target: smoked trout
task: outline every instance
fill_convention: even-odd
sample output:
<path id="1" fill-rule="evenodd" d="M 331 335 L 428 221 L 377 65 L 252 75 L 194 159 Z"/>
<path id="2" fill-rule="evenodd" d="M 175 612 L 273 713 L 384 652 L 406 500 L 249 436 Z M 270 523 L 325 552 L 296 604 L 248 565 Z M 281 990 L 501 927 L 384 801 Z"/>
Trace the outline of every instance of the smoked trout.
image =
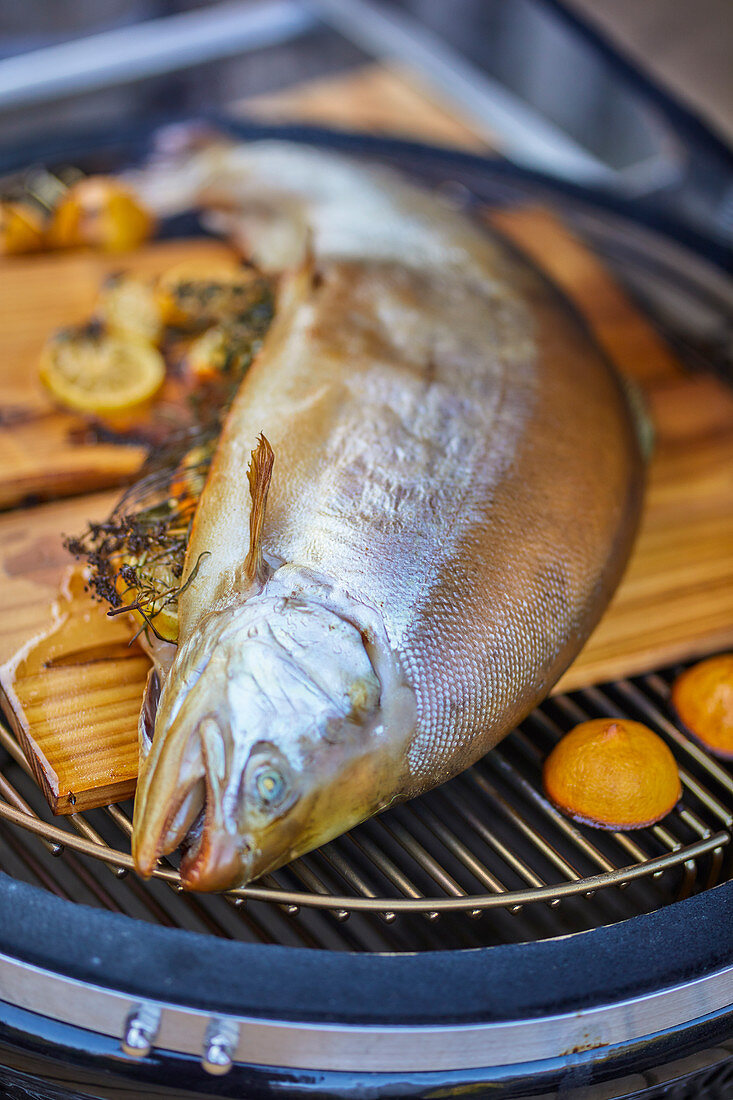
<path id="1" fill-rule="evenodd" d="M 243 884 L 327 841 L 395 802 L 411 798 L 466 769 L 508 733 L 549 690 L 586 641 L 620 578 L 638 521 L 644 465 L 623 387 L 568 304 L 533 268 L 467 218 L 395 174 L 285 142 L 262 142 L 198 151 L 165 178 L 150 177 L 146 198 L 164 195 L 169 208 L 208 203 L 247 256 L 280 279 L 274 321 L 230 409 L 195 517 L 179 604 L 179 642 L 152 676 L 141 720 L 141 770 L 135 805 L 132 855 L 141 874 L 151 874 L 157 858 L 184 843 L 181 876 L 186 888 L 215 891 Z"/>

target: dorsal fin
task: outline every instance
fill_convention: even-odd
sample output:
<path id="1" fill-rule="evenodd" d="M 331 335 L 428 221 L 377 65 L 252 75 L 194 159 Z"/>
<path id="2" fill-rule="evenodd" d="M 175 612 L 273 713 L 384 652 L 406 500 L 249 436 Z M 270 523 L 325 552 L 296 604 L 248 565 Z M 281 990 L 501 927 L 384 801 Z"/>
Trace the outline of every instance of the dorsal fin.
<path id="1" fill-rule="evenodd" d="M 250 537 L 249 550 L 244 562 L 244 575 L 249 582 L 265 583 L 267 569 L 262 555 L 261 538 L 265 514 L 267 498 L 274 462 L 274 454 L 270 445 L 264 434 L 260 434 L 256 447 L 252 452 L 247 474 L 252 505 L 250 515 Z"/>

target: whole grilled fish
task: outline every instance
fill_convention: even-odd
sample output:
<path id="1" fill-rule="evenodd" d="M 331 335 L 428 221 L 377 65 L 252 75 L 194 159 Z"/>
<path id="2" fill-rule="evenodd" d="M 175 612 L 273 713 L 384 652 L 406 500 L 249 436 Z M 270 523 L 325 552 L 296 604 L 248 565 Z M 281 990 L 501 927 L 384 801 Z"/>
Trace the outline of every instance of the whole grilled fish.
<path id="1" fill-rule="evenodd" d="M 242 884 L 312 849 L 388 806 L 447 780 L 486 753 L 541 699 L 579 651 L 612 594 L 626 560 L 639 514 L 642 467 L 633 421 L 618 380 L 562 297 L 528 266 L 458 213 L 394 175 L 304 148 L 275 142 L 200 152 L 175 176 L 180 206 L 199 196 L 226 206 L 229 229 L 260 266 L 283 273 L 274 323 L 231 408 L 195 518 L 185 570 L 198 572 L 180 597 L 180 643 L 159 697 L 150 694 L 141 720 L 143 757 L 135 808 L 133 854 L 140 872 L 150 874 L 157 858 L 188 838 L 180 874 L 189 889 L 216 890 Z"/>

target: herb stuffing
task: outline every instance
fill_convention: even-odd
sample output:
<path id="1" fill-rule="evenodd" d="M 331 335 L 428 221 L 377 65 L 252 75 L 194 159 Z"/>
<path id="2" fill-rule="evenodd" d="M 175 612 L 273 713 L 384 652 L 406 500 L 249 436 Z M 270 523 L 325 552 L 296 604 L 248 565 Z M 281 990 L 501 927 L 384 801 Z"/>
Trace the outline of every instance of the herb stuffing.
<path id="1" fill-rule="evenodd" d="M 132 610 L 139 619 L 139 633 L 150 630 L 159 640 L 176 641 L 178 633 L 177 598 L 194 579 L 202 557 L 184 575 L 187 546 L 192 523 L 226 414 L 258 350 L 273 316 L 273 295 L 270 283 L 247 272 L 247 294 L 240 295 L 229 283 L 224 294 L 211 293 L 211 276 L 202 279 L 201 295 L 197 299 L 187 281 L 182 297 L 188 309 L 193 337 L 182 365 L 195 383 L 186 398 L 185 426 L 173 424 L 165 444 L 153 451 L 143 469 L 141 479 L 124 493 L 111 515 L 102 523 L 91 523 L 81 536 L 64 540 L 69 551 L 88 565 L 88 588 L 96 598 L 110 604 L 110 615 Z M 187 321 L 179 304 L 178 312 L 165 318 L 167 325 L 161 340 L 163 348 Z M 195 311 L 189 306 L 193 300 L 217 305 L 204 315 L 209 326 L 202 329 L 203 309 Z M 178 290 L 179 282 L 169 279 L 165 294 L 170 298 L 172 284 Z"/>

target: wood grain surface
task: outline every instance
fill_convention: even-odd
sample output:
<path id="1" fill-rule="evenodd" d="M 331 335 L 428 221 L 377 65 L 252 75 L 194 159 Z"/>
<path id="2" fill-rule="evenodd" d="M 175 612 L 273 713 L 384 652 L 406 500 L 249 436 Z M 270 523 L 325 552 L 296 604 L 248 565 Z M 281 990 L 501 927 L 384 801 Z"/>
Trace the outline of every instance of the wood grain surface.
<path id="1" fill-rule="evenodd" d="M 0 593 L 4 629 L 0 638 L 0 688 L 4 712 L 54 813 L 68 813 L 124 799 L 133 793 L 137 774 L 137 718 L 149 662 L 138 646 L 128 646 L 132 630 L 128 615 L 114 620 L 106 617 L 104 608 L 83 594 L 83 578 L 74 574 L 72 560 L 62 544 L 62 534 L 79 530 L 87 515 L 104 516 L 117 494 L 81 498 L 7 513 L 0 518 L 0 557 L 3 566 Z"/>
<path id="2" fill-rule="evenodd" d="M 0 258 L 0 347 L 3 353 L 0 374 L 0 508 L 12 507 L 24 502 L 88 492 L 125 482 L 138 470 L 145 452 L 137 446 L 93 442 L 87 425 L 81 418 L 57 409 L 38 379 L 38 360 L 45 341 L 57 329 L 89 320 L 102 281 L 114 271 L 129 270 L 144 276 L 157 275 L 185 257 L 206 258 L 231 254 L 223 243 L 202 238 L 198 240 L 154 242 L 133 254 L 109 256 L 88 251 Z"/>
<path id="3" fill-rule="evenodd" d="M 733 393 L 710 376 L 687 374 L 594 257 L 546 211 L 525 209 L 493 213 L 490 218 L 560 284 L 582 312 L 598 340 L 618 367 L 641 385 L 657 433 L 641 530 L 625 579 L 595 633 L 555 690 L 566 690 L 636 673 L 733 645 Z M 83 254 L 0 261 L 0 330 L 3 334 L 4 365 L 0 382 L 0 504 L 13 504 L 25 498 L 84 492 L 127 479 L 138 466 L 141 454 L 128 448 L 84 445 L 74 419 L 54 411 L 36 382 L 35 365 L 40 347 L 51 329 L 88 316 L 100 281 L 108 271 L 128 267 L 155 273 L 193 250 L 216 246 L 202 242 L 152 245 L 128 261 Z M 131 787 L 137 750 L 135 717 L 144 686 L 146 663 L 137 653 L 123 654 L 118 633 L 106 635 L 107 653 L 100 653 L 98 633 L 111 625 L 95 611 L 92 654 L 72 630 L 62 665 L 64 684 L 58 690 L 64 720 L 45 730 L 16 713 L 14 728 L 26 728 L 36 743 L 36 773 L 52 805 L 62 812 L 80 808 L 109 801 L 118 778 Z M 106 516 L 118 494 L 109 491 L 13 511 L 0 516 L 0 600 L 4 628 L 0 637 L 0 686 L 12 694 L 14 654 L 52 626 L 59 585 L 69 563 L 60 535 L 80 532 L 88 520 Z M 476 148 L 484 141 L 444 105 L 434 103 L 403 73 L 370 65 L 358 72 L 329 78 L 246 104 L 249 113 L 389 132 Z"/>
<path id="4" fill-rule="evenodd" d="M 9 720 L 51 808 L 56 813 L 70 813 L 125 799 L 134 792 L 138 770 L 137 719 L 140 709 L 141 686 L 150 665 L 145 653 L 131 639 L 130 622 L 108 618 L 103 608 L 86 595 L 86 577 L 80 567 L 67 572 L 58 595 L 50 610 L 51 625 L 0 671 L 0 681 L 6 699 Z"/>

